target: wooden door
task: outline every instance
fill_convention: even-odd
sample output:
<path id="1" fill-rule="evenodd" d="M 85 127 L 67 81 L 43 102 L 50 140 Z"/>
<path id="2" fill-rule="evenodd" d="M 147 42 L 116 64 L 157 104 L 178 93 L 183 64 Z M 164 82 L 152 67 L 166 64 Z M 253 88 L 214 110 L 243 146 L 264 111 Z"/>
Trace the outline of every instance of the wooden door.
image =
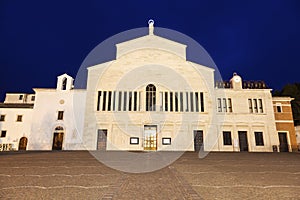
<path id="1" fill-rule="evenodd" d="M 62 150 L 63 140 L 64 133 L 62 132 L 55 132 L 53 137 L 53 141 L 52 150 Z"/>
<path id="2" fill-rule="evenodd" d="M 239 142 L 240 149 L 241 153 L 243 151 L 248 151 L 248 147 L 247 132 L 245 131 L 240 131 L 238 132 Z"/>
<path id="3" fill-rule="evenodd" d="M 29 140 L 25 137 L 22 137 L 19 142 L 19 146 L 18 150 L 26 150 L 27 146 L 27 141 Z"/>
<path id="4" fill-rule="evenodd" d="M 288 152 L 288 148 L 287 133 L 285 132 L 279 132 L 278 134 L 279 138 L 280 146 L 279 145 L 280 152 Z"/>

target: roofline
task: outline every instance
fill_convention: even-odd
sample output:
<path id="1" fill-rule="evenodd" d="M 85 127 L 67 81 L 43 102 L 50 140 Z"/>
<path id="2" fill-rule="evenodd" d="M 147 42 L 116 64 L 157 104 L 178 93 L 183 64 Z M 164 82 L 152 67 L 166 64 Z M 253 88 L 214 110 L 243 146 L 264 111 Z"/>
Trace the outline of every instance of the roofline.
<path id="1" fill-rule="evenodd" d="M 285 96 L 281 97 L 275 96 L 276 97 L 272 97 L 272 101 L 291 101 L 295 99 L 296 98 L 292 98 L 288 96 L 283 97 Z"/>
<path id="2" fill-rule="evenodd" d="M 58 90 L 55 88 L 34 88 L 32 89 L 36 92 L 48 92 L 46 91 L 50 92 L 63 91 L 86 91 L 86 89 L 78 89 L 64 90 Z"/>
<path id="3" fill-rule="evenodd" d="M 34 105 L 33 103 L 29 104 L 31 103 L 0 103 L 0 108 L 18 108 L 23 109 L 21 108 L 28 109 L 33 109 Z"/>

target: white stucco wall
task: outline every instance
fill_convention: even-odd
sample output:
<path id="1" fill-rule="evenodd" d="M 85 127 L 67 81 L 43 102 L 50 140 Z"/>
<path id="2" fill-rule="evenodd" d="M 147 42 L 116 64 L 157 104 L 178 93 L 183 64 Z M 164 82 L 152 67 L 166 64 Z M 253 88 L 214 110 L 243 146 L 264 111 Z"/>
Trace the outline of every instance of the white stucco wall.
<path id="1" fill-rule="evenodd" d="M 57 126 L 62 126 L 64 130 L 63 150 L 78 150 L 83 149 L 82 142 L 83 122 L 85 106 L 85 90 L 67 90 L 63 91 L 54 89 L 34 89 L 36 93 L 36 101 L 34 107 L 33 114 L 33 118 L 31 126 L 31 132 L 28 143 L 28 148 L 31 150 L 52 150 L 53 136 L 54 131 Z M 64 111 L 64 115 L 63 120 L 57 120 L 58 111 Z"/>

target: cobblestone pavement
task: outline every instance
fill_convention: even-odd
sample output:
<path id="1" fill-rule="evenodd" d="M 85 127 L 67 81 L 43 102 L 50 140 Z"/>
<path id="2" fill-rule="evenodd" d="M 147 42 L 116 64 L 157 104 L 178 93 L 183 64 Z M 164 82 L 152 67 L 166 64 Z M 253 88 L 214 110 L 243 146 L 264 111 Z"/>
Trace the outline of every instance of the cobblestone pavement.
<path id="1" fill-rule="evenodd" d="M 76 151 L 70 152 L 65 151 L 61 152 L 0 152 L 0 199 L 271 199 L 300 199 L 300 153 L 211 153 L 203 159 L 199 159 L 196 152 L 187 152 L 171 165 L 157 171 L 139 174 L 126 173 L 111 169 L 100 163 L 87 151 Z"/>

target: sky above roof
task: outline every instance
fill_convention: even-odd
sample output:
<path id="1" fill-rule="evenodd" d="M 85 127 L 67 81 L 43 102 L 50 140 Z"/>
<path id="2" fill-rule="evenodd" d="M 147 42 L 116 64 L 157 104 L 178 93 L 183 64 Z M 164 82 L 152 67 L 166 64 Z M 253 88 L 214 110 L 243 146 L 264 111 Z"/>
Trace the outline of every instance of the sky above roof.
<path id="1" fill-rule="evenodd" d="M 0 5 L 0 67 L 1 71 L 0 86 L 0 99 L 2 101 L 6 92 L 18 92 L 33 93 L 32 88 L 39 87 L 52 88 L 56 87 L 56 77 L 61 74 L 66 73 L 74 77 L 87 55 L 100 43 L 110 37 L 121 32 L 135 28 L 146 27 L 149 19 L 155 19 L 155 26 L 171 29 L 187 35 L 199 43 L 211 56 L 218 68 L 224 80 L 229 80 L 235 71 L 246 80 L 264 80 L 270 88 L 280 89 L 287 83 L 300 82 L 299 54 L 300 50 L 300 0 L 267 0 L 261 1 L 257 0 L 247 1 L 232 0 L 224 1 L 220 0 L 190 1 L 119 1 L 70 1 L 46 0 L 42 1 L 34 0 L 1 0 Z"/>

